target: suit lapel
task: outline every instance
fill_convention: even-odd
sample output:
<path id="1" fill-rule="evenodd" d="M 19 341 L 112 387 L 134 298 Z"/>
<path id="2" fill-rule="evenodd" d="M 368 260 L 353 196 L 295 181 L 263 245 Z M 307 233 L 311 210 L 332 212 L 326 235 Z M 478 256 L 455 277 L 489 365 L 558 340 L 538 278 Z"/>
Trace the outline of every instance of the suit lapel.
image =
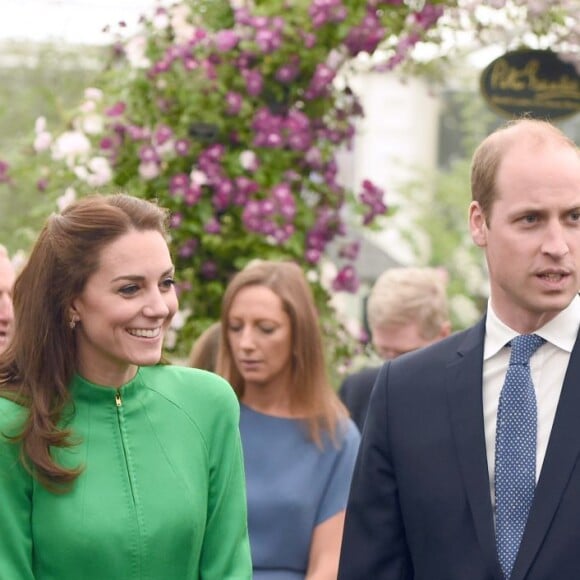
<path id="1" fill-rule="evenodd" d="M 490 495 L 483 415 L 482 386 L 483 345 L 485 325 L 483 320 L 467 333 L 457 353 L 458 357 L 447 366 L 447 388 L 451 421 L 462 474 L 478 540 L 493 578 L 501 579 L 502 575 L 497 558 L 493 518 Z"/>
<path id="2" fill-rule="evenodd" d="M 580 431 L 578 424 L 580 409 L 580 390 L 577 383 L 580 376 L 580 339 L 577 338 L 566 373 L 547 449 L 526 528 L 512 575 L 513 580 L 524 578 L 547 532 L 558 507 L 580 452 Z"/>

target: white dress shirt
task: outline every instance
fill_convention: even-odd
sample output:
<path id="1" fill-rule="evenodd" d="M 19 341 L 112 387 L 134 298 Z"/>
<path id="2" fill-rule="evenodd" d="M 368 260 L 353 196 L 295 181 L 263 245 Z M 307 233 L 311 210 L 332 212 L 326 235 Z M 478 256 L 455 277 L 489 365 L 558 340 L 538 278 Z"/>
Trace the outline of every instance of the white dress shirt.
<path id="1" fill-rule="evenodd" d="M 538 427 L 537 433 L 536 468 L 536 483 L 539 478 L 569 360 L 580 326 L 580 299 L 577 294 L 567 308 L 534 333 L 547 340 L 534 354 L 529 362 L 536 395 Z M 510 348 L 505 346 L 510 340 L 519 334 L 503 323 L 496 315 L 490 299 L 488 304 L 484 347 L 483 378 L 483 408 L 487 458 L 492 505 L 495 513 L 495 454 L 496 420 L 500 394 L 509 364 Z"/>

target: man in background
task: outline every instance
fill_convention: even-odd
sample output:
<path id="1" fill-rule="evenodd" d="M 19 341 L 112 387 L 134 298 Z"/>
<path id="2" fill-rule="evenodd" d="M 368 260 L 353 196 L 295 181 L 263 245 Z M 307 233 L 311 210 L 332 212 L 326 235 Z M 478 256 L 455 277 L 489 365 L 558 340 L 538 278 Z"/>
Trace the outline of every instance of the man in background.
<path id="1" fill-rule="evenodd" d="M 14 317 L 12 299 L 12 292 L 16 275 L 14 267 L 4 246 L 0 245 L 0 354 L 5 350 L 11 338 L 14 321 Z"/>
<path id="2" fill-rule="evenodd" d="M 367 317 L 373 347 L 380 358 L 386 361 L 428 345 L 449 335 L 451 330 L 449 318 L 444 276 L 443 271 L 433 268 L 403 267 L 386 270 L 376 281 L 371 291 L 367 304 Z M 363 369 L 345 378 L 338 393 L 349 410 L 352 418 L 362 432 L 371 390 L 381 367 L 377 366 Z"/>

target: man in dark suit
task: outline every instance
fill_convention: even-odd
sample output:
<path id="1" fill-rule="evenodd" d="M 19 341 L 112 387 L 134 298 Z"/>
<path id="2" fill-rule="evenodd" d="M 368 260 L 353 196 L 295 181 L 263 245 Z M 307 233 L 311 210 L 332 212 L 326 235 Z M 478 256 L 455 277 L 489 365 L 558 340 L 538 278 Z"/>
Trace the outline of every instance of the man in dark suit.
<path id="1" fill-rule="evenodd" d="M 473 156 L 471 181 L 473 198 L 468 215 L 473 242 L 484 249 L 489 271 L 490 297 L 485 317 L 475 327 L 383 365 L 372 394 L 347 509 L 338 580 L 579 580 L 580 568 L 580 299 L 577 294 L 580 284 L 580 158 L 577 146 L 547 122 L 525 119 L 510 123 L 484 140 Z M 528 344 L 525 360 L 515 360 L 522 343 Z M 514 410 L 522 399 L 527 403 Z"/>
<path id="2" fill-rule="evenodd" d="M 451 327 L 449 320 L 444 274 L 437 268 L 402 267 L 390 269 L 381 274 L 372 287 L 366 306 L 367 319 L 374 349 L 383 360 L 389 360 L 435 342 L 449 335 Z M 351 414 L 352 418 L 362 432 L 372 388 L 381 366 L 365 368 L 347 377 L 340 386 L 339 395 Z"/>

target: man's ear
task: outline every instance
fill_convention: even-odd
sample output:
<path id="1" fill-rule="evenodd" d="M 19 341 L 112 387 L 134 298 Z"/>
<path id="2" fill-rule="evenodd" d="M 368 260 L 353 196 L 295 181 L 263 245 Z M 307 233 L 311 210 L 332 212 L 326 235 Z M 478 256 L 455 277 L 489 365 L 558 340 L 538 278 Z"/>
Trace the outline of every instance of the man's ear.
<path id="1" fill-rule="evenodd" d="M 483 210 L 478 202 L 472 201 L 469 207 L 469 226 L 472 238 L 475 244 L 480 247 L 485 247 L 487 244 L 487 234 L 488 228 Z"/>

